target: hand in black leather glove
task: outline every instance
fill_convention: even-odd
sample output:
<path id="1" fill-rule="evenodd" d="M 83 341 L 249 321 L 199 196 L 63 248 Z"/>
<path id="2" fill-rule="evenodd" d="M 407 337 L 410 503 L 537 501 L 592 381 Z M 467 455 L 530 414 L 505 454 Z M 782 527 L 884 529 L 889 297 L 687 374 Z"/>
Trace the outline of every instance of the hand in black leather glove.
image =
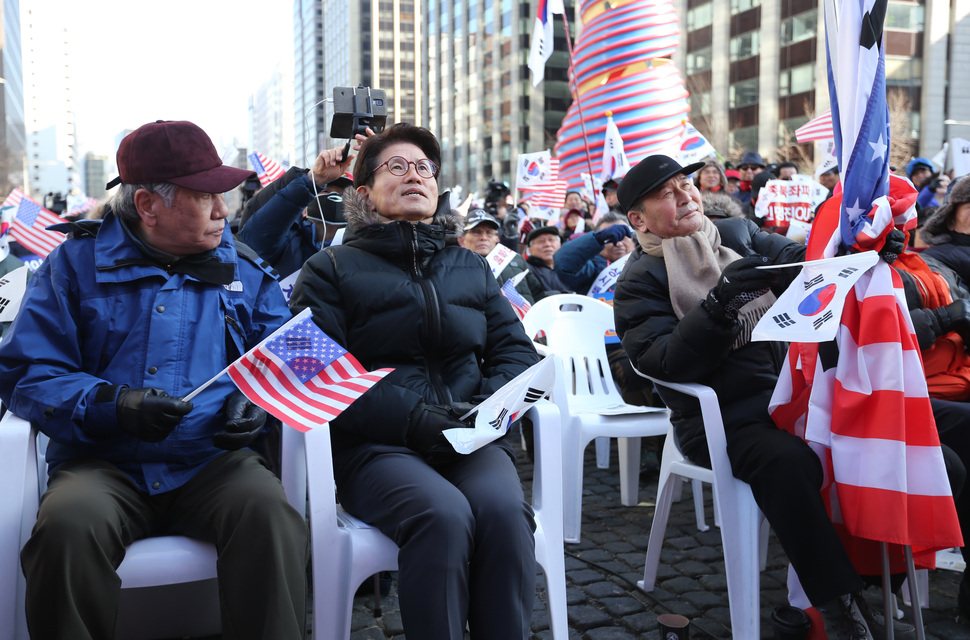
<path id="1" fill-rule="evenodd" d="M 732 321 L 736 319 L 738 311 L 743 305 L 765 294 L 778 279 L 779 271 L 771 269 L 758 269 L 757 267 L 771 264 L 770 259 L 760 256 L 751 256 L 733 262 L 724 269 L 717 284 L 708 294 L 705 305 L 711 313 Z"/>
<path id="2" fill-rule="evenodd" d="M 626 224 L 615 224 L 592 233 L 594 237 L 600 245 L 605 246 L 607 243 L 616 245 L 632 235 L 632 230 Z"/>
<path id="3" fill-rule="evenodd" d="M 121 429 L 133 436 L 147 442 L 159 442 L 165 439 L 179 423 L 193 408 L 193 404 L 171 396 L 158 388 L 149 388 L 131 389 L 123 386 L 119 391 L 116 401 L 116 416 Z"/>
<path id="4" fill-rule="evenodd" d="M 225 429 L 213 435 L 213 443 L 216 447 L 231 451 L 237 450 L 251 444 L 260 433 L 267 419 L 267 413 L 262 409 L 248 400 L 242 392 L 237 390 L 228 396 L 224 404 L 225 422 Z"/>
<path id="5" fill-rule="evenodd" d="M 931 315 L 934 325 L 934 329 L 938 337 L 954 330 L 964 338 L 965 343 L 970 342 L 970 300 L 958 299 L 948 305 L 931 310 Z"/>
<path id="6" fill-rule="evenodd" d="M 904 232 L 895 228 L 886 236 L 883 248 L 879 251 L 879 255 L 883 260 L 889 264 L 893 264 L 901 253 L 905 252 L 905 236 Z"/>
<path id="7" fill-rule="evenodd" d="M 460 455 L 441 433 L 445 430 L 455 428 L 473 428 L 475 415 L 463 421 L 458 418 L 474 408 L 472 404 L 464 402 L 440 405 L 430 405 L 420 401 L 410 414 L 409 425 L 405 444 L 426 459 L 431 465 L 442 464 L 457 459 Z"/>

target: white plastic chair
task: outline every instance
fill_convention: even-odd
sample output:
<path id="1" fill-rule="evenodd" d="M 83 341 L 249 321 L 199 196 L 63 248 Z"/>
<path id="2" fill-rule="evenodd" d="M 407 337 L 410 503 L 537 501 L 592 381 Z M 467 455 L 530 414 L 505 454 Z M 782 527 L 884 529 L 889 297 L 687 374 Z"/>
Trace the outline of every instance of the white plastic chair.
<path id="1" fill-rule="evenodd" d="M 127 548 L 125 558 L 117 570 L 122 584 L 115 638 L 144 639 L 212 635 L 220 633 L 221 626 L 216 567 L 217 553 L 212 544 L 180 536 L 159 536 L 136 541 Z M 38 451 L 38 435 L 28 422 L 8 411 L 0 424 L 0 475 L 5 490 L 0 493 L 0 638 L 28 640 L 25 613 L 25 581 L 20 566 L 19 552 L 28 538 L 35 521 L 40 496 L 46 488 L 47 474 L 43 454 Z M 282 478 L 289 502 L 303 513 L 306 498 L 305 476 L 301 470 L 302 435 L 284 426 Z"/>
<path id="2" fill-rule="evenodd" d="M 760 572 L 764 567 L 767 548 L 767 524 L 756 503 L 749 486 L 733 476 L 727 454 L 723 422 L 716 393 L 709 387 L 692 383 L 672 383 L 639 374 L 657 384 L 697 398 L 700 405 L 712 466 L 708 469 L 687 461 L 677 447 L 672 428 L 665 443 L 659 480 L 657 503 L 648 541 L 643 579 L 637 585 L 646 592 L 654 590 L 663 540 L 675 491 L 681 478 L 713 483 L 715 511 L 720 514 L 720 527 L 728 590 L 732 633 L 734 638 L 760 638 Z"/>
<path id="3" fill-rule="evenodd" d="M 612 307 L 602 301 L 575 294 L 561 294 L 542 299 L 530 308 L 523 321 L 527 334 L 532 338 L 542 331 L 548 339 L 543 351 L 554 355 L 557 365 L 557 374 L 552 399 L 561 410 L 563 423 L 563 452 L 564 534 L 566 542 L 576 543 L 580 541 L 584 450 L 592 439 L 605 436 L 618 438 L 621 504 L 634 507 L 638 502 L 640 451 L 640 437 L 665 435 L 669 426 L 669 414 L 666 410 L 647 413 L 632 413 L 642 408 L 625 405 L 614 382 L 605 349 L 604 334 L 614 328 Z M 595 411 L 614 406 L 628 407 L 631 413 L 603 416 Z"/>
<path id="4" fill-rule="evenodd" d="M 330 437 L 328 429 L 318 429 L 305 434 L 310 492 L 310 526 L 313 533 L 312 554 L 314 581 L 314 636 L 328 640 L 341 640 L 349 637 L 354 594 L 363 580 L 379 571 L 397 570 L 398 549 L 393 541 L 378 530 L 347 514 L 335 501 Z M 561 504 L 560 418 L 558 409 L 551 403 L 539 402 L 527 414 L 533 421 L 536 451 L 532 500 L 536 524 L 535 538 L 537 563 L 545 574 L 552 635 L 558 640 L 568 639 Z"/>

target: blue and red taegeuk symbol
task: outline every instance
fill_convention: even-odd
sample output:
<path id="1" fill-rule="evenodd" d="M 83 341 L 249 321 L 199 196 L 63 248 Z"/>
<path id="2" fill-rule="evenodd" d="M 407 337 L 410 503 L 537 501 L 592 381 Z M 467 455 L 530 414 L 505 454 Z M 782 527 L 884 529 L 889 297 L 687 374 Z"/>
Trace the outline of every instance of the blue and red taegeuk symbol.
<path id="1" fill-rule="evenodd" d="M 691 136 L 683 141 L 681 145 L 681 150 L 688 151 L 702 147 L 704 145 L 704 141 L 701 137 L 697 136 Z"/>
<path id="2" fill-rule="evenodd" d="M 797 309 L 800 314 L 804 316 L 811 316 L 816 315 L 826 309 L 835 296 L 837 288 L 837 284 L 831 283 L 811 292 L 799 303 Z"/>
<path id="3" fill-rule="evenodd" d="M 539 163 L 535 161 L 531 161 L 527 167 L 527 175 L 534 177 L 540 175 L 541 169 Z"/>

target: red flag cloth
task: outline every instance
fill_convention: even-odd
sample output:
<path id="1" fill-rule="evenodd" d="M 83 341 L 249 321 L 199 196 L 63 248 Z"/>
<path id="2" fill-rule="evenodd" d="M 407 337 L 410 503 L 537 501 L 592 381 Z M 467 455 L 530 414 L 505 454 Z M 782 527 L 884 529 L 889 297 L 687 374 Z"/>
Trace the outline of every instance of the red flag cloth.
<path id="1" fill-rule="evenodd" d="M 2 204 L 3 207 L 17 207 L 11 219 L 10 236 L 25 248 L 37 255 L 46 258 L 49 253 L 66 239 L 66 235 L 59 232 L 46 230 L 47 226 L 65 222 L 54 213 L 44 208 L 38 203 L 27 196 L 20 190 L 15 188 Z"/>
<path id="2" fill-rule="evenodd" d="M 332 340 L 313 322 L 310 309 L 306 309 L 229 367 L 229 376 L 248 399 L 285 423 L 303 432 L 322 426 L 336 417 L 353 402 L 393 370 L 388 368 L 369 372 L 349 353 Z"/>
<path id="3" fill-rule="evenodd" d="M 258 152 L 251 152 L 248 157 L 252 166 L 260 181 L 260 186 L 266 186 L 284 175 L 285 171 L 280 164 Z"/>
<path id="4" fill-rule="evenodd" d="M 901 545 L 911 545 L 919 564 L 932 567 L 934 551 L 963 544 L 945 469 L 918 348 L 899 275 L 882 260 L 857 282 L 846 300 L 836 341 L 818 344 L 792 343 L 768 410 L 779 427 L 805 438 L 822 459 L 827 474 L 823 495 L 830 507 L 832 518 L 858 571 L 871 574 L 881 573 L 878 541 L 890 542 L 893 571 L 903 571 Z M 878 249 L 893 226 L 912 227 L 915 192 L 905 181 L 891 180 L 890 196 L 878 199 L 857 234 L 854 249 Z M 839 246 L 841 193 L 824 203 L 814 223 L 806 260 L 832 257 Z"/>
<path id="5" fill-rule="evenodd" d="M 831 139 L 834 137 L 833 131 L 831 110 L 830 109 L 795 130 L 795 136 L 798 143 L 804 143 L 812 141 Z"/>

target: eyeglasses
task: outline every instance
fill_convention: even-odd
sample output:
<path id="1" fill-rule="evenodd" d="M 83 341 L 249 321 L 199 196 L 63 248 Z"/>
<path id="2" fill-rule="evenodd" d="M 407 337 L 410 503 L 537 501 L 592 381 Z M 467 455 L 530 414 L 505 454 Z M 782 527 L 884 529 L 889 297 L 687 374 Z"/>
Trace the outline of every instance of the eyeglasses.
<path id="1" fill-rule="evenodd" d="M 742 165 L 744 166 L 740 166 L 737 168 L 741 171 L 753 170 L 757 167 L 754 165 Z"/>
<path id="2" fill-rule="evenodd" d="M 391 174 L 398 177 L 405 176 L 409 171 L 413 164 L 417 173 L 421 178 L 431 179 L 437 176 L 439 168 L 434 162 L 428 159 L 423 159 L 416 161 L 409 161 L 402 157 L 398 156 L 393 156 L 377 167 L 371 175 L 375 174 L 381 167 L 386 166 Z"/>

